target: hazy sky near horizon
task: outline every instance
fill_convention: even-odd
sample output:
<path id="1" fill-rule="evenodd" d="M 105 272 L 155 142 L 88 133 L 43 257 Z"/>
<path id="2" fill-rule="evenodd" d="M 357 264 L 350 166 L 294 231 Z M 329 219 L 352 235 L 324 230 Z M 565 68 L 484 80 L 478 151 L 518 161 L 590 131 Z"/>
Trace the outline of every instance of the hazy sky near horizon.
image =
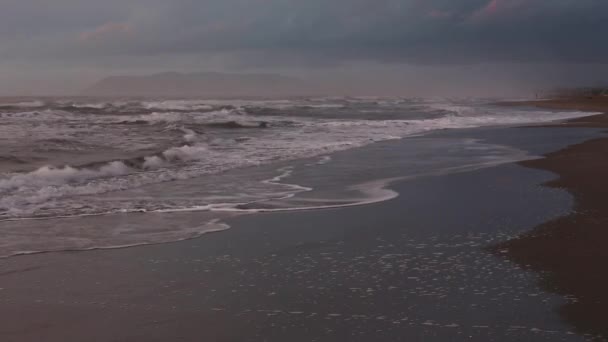
<path id="1" fill-rule="evenodd" d="M 189 72 L 214 70 L 240 72 L 273 71 L 348 82 L 353 79 L 369 80 L 372 85 L 388 77 L 395 87 L 415 88 L 417 84 L 430 89 L 441 86 L 447 90 L 465 82 L 471 87 L 502 83 L 516 86 L 528 82 L 536 86 L 575 83 L 600 83 L 608 76 L 608 28 L 608 1 L 602 0 L 211 0 L 3 0 L 0 8 L 0 94 L 74 92 L 101 77 L 117 74 L 138 74 L 172 70 Z"/>

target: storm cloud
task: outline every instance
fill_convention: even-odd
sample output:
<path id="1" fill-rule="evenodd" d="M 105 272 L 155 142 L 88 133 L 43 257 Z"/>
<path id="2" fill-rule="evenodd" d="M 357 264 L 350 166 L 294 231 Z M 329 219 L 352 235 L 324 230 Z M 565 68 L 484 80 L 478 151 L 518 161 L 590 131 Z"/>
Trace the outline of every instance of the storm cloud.
<path id="1" fill-rule="evenodd" d="M 412 66 L 457 66 L 490 63 L 591 64 L 605 64 L 608 59 L 608 46 L 606 42 L 608 18 L 608 1 L 600 0 L 290 0 L 104 0 L 4 0 L 0 8 L 0 70 L 25 71 L 27 67 L 49 70 L 81 69 L 95 74 L 98 70 L 121 72 L 132 70 L 202 69 L 293 68 L 338 67 L 351 63 L 396 64 Z"/>

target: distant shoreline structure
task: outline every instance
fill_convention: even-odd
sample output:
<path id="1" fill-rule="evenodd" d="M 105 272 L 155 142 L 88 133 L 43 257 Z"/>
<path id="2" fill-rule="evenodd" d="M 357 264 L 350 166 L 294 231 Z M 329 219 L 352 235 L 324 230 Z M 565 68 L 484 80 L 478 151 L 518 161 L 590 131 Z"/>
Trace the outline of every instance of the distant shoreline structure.
<path id="1" fill-rule="evenodd" d="M 608 86 L 604 87 L 599 86 L 597 87 L 580 87 L 566 88 L 568 87 L 561 88 L 557 88 L 549 91 L 544 95 L 549 98 L 566 98 L 589 97 L 608 97 Z"/>

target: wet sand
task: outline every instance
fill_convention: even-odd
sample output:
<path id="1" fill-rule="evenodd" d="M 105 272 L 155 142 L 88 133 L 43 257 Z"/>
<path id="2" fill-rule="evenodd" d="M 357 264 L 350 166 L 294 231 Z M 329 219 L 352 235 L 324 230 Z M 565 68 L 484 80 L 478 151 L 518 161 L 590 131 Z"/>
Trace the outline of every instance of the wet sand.
<path id="1" fill-rule="evenodd" d="M 516 106 L 531 106 L 541 108 L 564 110 L 574 110 L 594 112 L 594 111 L 601 112 L 605 112 L 608 107 L 608 96 L 597 96 L 595 97 L 583 97 L 565 98 L 549 99 L 533 101 L 523 101 L 502 103 L 503 105 Z"/>
<path id="2" fill-rule="evenodd" d="M 608 304 L 608 273 L 605 266 L 608 261 L 608 138 L 597 138 L 547 154 L 546 158 L 522 162 L 521 166 L 550 171 L 560 177 L 545 184 L 549 187 L 567 190 L 575 197 L 575 205 L 573 211 L 568 215 L 543 223 L 530 232 L 510 241 L 496 246 L 493 250 L 500 255 L 504 255 L 524 267 L 542 273 L 542 288 L 568 297 L 569 301 L 558 310 L 561 316 L 568 322 L 575 326 L 578 332 L 595 335 L 600 340 L 608 340 L 608 316 L 605 311 Z M 608 98 L 590 99 L 572 99 L 564 99 L 531 103 L 540 107 L 599 111 L 608 112 Z M 594 116 L 572 120 L 552 127 L 581 127 L 608 128 L 608 113 Z"/>

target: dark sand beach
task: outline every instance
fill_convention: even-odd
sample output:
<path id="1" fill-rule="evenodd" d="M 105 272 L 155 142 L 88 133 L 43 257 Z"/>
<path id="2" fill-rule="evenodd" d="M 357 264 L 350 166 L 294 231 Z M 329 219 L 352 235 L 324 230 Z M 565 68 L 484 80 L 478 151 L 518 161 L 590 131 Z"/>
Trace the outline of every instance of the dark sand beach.
<path id="1" fill-rule="evenodd" d="M 608 203 L 605 198 L 608 193 L 608 180 L 605 175 L 608 168 L 608 138 L 599 138 L 586 141 L 546 155 L 546 158 L 522 162 L 523 166 L 554 172 L 560 177 L 544 185 L 551 187 L 568 190 L 575 197 L 575 206 L 571 214 L 547 222 L 537 227 L 531 232 L 511 241 L 498 245 L 494 250 L 505 255 L 522 266 L 544 273 L 542 284 L 546 290 L 570 297 L 574 299 L 558 310 L 565 320 L 573 324 L 578 331 L 597 335 L 604 339 L 608 338 L 608 316 L 605 312 L 608 301 L 608 274 L 605 270 L 605 264 L 608 259 L 608 250 L 606 246 L 608 239 Z M 608 111 L 608 99 L 604 98 L 593 99 L 557 100 L 534 103 L 538 106 L 550 108 L 563 108 Z M 571 120 L 555 127 L 585 127 L 608 128 L 608 115 L 603 114 Z"/>
<path id="2" fill-rule="evenodd" d="M 490 128 L 438 132 L 431 135 L 381 143 L 337 154 L 327 167 L 339 171 L 340 161 L 395 158 L 417 144 L 473 139 L 507 146 L 546 158 L 409 179 L 389 185 L 400 197 L 368 205 L 331 209 L 242 215 L 226 221 L 233 228 L 187 241 L 122 249 L 48 253 L 16 257 L 0 260 L 0 340 L 9 342 L 144 341 L 577 341 L 606 339 L 606 315 L 602 315 L 607 278 L 602 265 L 606 259 L 603 195 L 608 184 L 603 179 L 608 139 L 602 138 L 604 116 L 574 120 L 562 127 Z"/>
<path id="3" fill-rule="evenodd" d="M 605 112 L 608 107 L 608 96 L 581 96 L 571 98 L 567 97 L 561 98 L 532 101 L 527 101 L 504 103 L 506 105 L 518 106 L 527 105 L 541 108 L 577 110 L 588 111 Z M 603 122 L 606 120 L 599 120 Z"/>

